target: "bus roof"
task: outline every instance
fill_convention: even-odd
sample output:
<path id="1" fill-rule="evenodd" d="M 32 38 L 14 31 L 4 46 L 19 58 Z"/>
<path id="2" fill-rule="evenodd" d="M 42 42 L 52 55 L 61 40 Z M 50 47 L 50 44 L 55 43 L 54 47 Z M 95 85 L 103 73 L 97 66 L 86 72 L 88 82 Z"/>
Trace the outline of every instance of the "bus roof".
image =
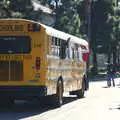
<path id="1" fill-rule="evenodd" d="M 34 23 L 39 24 L 46 29 L 47 34 L 61 39 L 66 40 L 70 39 L 71 42 L 76 43 L 83 45 L 88 46 L 88 42 L 85 40 L 77 37 L 73 35 L 71 35 L 67 33 L 57 30 L 53 28 L 40 23 L 41 22 L 38 22 L 30 20 L 24 19 L 15 18 L 12 18 L 8 19 L 0 19 L 0 21 L 6 21 L 4 20 L 9 21 L 22 21 Z"/>
<path id="2" fill-rule="evenodd" d="M 69 34 L 55 29 L 48 26 L 42 24 L 42 26 L 44 26 L 46 30 L 47 34 L 61 39 L 66 40 L 70 39 L 71 42 L 81 44 L 81 45 L 85 45 L 86 46 L 87 45 L 88 47 L 88 42 L 85 40 L 77 37 Z"/>

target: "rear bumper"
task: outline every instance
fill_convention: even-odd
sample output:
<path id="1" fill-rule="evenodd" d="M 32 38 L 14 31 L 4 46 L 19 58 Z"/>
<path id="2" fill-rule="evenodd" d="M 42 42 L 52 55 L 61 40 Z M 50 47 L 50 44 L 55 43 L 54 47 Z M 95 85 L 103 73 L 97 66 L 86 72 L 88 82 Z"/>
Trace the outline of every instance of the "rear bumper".
<path id="1" fill-rule="evenodd" d="M 46 96 L 47 94 L 47 90 L 46 86 L 0 86 L 0 96 L 5 97 L 32 97 L 35 96 L 33 97 L 42 96 Z"/>

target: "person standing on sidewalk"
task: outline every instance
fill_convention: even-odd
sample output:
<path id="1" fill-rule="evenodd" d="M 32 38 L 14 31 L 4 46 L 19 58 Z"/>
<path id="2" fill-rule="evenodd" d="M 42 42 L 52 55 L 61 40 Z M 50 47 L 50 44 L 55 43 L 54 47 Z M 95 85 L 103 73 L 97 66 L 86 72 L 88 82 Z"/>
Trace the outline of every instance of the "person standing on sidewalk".
<path id="1" fill-rule="evenodd" d="M 113 64 L 109 64 L 108 67 L 108 71 L 107 69 L 108 73 L 107 72 L 108 75 L 107 84 L 109 88 L 111 85 L 111 80 L 114 88 L 115 86 L 115 81 L 114 81 L 116 70 L 114 65 Z"/>

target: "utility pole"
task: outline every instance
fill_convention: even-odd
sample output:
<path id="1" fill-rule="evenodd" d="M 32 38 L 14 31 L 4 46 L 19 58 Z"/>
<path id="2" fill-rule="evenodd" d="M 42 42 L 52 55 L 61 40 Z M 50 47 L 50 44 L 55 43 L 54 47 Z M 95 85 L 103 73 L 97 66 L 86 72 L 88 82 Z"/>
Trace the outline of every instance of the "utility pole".
<path id="1" fill-rule="evenodd" d="M 92 10 L 92 2 L 98 1 L 96 0 L 85 0 L 85 6 L 86 16 L 86 20 L 85 20 L 87 24 L 86 23 L 87 27 L 87 40 L 90 45 L 91 39 L 91 16 L 92 12 L 91 14 Z M 87 69 L 89 70 L 90 63 L 91 57 L 92 55 L 92 62 L 93 60 L 92 65 L 92 72 L 93 74 L 97 74 L 97 57 L 96 50 L 94 50 L 92 51 L 90 47 L 90 49 L 89 60 L 87 64 L 88 68 Z M 95 46 L 94 49 L 96 49 Z"/>
<path id="2" fill-rule="evenodd" d="M 55 27 L 57 30 L 58 25 L 57 27 L 58 21 L 58 0 L 55 0 L 56 5 L 55 12 Z"/>
<path id="3" fill-rule="evenodd" d="M 87 31 L 86 29 L 87 33 L 87 40 L 90 45 L 91 35 L 91 0 L 85 0 L 85 23 L 87 27 Z M 90 59 L 90 55 L 89 53 L 89 58 L 87 64 L 87 75 L 89 78 L 89 71 Z M 91 49 L 90 52 L 91 54 Z"/>
<path id="4" fill-rule="evenodd" d="M 92 0 L 85 0 L 85 10 L 86 14 L 85 12 L 86 16 L 86 19 L 85 17 L 86 21 L 85 19 L 87 26 L 87 41 L 90 42 L 91 36 L 91 4 Z"/>

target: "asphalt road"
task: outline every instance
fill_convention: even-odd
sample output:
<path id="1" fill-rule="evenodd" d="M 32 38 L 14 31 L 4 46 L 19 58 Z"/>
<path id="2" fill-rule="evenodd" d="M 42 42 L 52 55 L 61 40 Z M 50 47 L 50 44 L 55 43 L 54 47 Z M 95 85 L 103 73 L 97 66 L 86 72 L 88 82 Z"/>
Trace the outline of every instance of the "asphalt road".
<path id="1" fill-rule="evenodd" d="M 64 105 L 60 108 L 54 108 L 45 106 L 41 106 L 41 105 L 38 100 L 23 101 L 15 101 L 15 103 L 13 106 L 9 107 L 1 107 L 0 110 L 0 120 L 120 120 L 120 78 L 118 78 L 114 81 L 116 81 L 116 85 L 117 86 L 108 88 L 106 85 L 106 81 L 98 81 L 90 82 L 90 86 L 89 91 L 86 92 L 85 97 L 81 99 L 77 99 L 76 96 L 70 96 L 67 94 L 65 94 L 64 101 Z"/>

